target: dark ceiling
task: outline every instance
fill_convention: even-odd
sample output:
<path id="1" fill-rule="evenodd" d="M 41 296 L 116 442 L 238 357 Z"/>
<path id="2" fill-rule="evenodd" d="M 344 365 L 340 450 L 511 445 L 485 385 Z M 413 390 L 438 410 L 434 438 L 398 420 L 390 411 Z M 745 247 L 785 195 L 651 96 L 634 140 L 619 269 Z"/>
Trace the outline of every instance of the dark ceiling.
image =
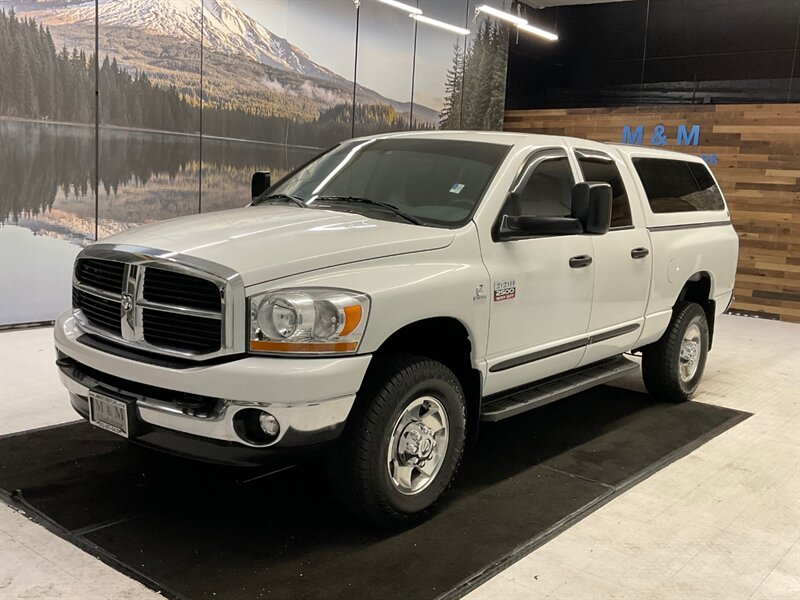
<path id="1" fill-rule="evenodd" d="M 519 8 L 532 24 L 556 31 L 561 38 L 552 44 L 530 35 L 512 36 L 509 59 L 507 108 L 598 106 L 663 103 L 754 102 L 800 101 L 800 55 L 798 45 L 800 34 L 800 0 L 633 0 L 624 2 L 532 9 L 526 5 Z"/>

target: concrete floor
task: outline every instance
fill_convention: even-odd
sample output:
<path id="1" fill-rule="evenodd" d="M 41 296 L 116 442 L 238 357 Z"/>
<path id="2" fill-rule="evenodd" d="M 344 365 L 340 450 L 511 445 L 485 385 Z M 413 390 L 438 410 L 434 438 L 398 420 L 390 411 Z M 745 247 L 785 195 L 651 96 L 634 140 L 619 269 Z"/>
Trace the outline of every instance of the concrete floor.
<path id="1" fill-rule="evenodd" d="M 625 493 L 469 594 L 468 600 L 526 598 L 649 598 L 800 599 L 800 326 L 725 315 L 718 322 L 714 349 L 696 400 L 755 413 L 751 417 Z M 105 599 L 161 597 L 0 503 L 0 599 L 45 598 Z M 76 419 L 55 376 L 50 329 L 0 332 L 0 435 Z M 643 389 L 637 376 L 619 382 L 624 388 Z"/>

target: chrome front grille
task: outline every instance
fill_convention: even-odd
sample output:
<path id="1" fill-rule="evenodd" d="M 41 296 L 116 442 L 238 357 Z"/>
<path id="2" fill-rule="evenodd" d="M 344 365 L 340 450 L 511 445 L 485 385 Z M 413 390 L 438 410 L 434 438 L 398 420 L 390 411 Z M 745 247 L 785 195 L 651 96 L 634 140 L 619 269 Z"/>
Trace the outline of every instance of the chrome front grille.
<path id="1" fill-rule="evenodd" d="M 145 248 L 99 244 L 86 248 L 76 259 L 73 281 L 73 313 L 81 326 L 88 333 L 126 345 L 165 354 L 190 358 L 206 358 L 243 350 L 244 322 L 244 288 L 238 275 L 223 267 L 197 259 Z M 238 337 L 233 333 L 239 328 Z"/>
<path id="2" fill-rule="evenodd" d="M 213 352 L 219 349 L 220 345 L 221 323 L 219 318 L 196 317 L 189 315 L 183 315 L 144 308 L 142 317 L 144 338 L 147 342 L 156 346 L 177 347 L 190 351 L 201 353 Z"/>
<path id="3" fill-rule="evenodd" d="M 110 331 L 117 335 L 121 335 L 121 304 L 119 300 L 113 300 L 88 292 L 83 291 L 75 286 L 72 293 L 73 307 L 82 309 L 84 315 L 89 322 L 96 326 Z"/>
<path id="4" fill-rule="evenodd" d="M 219 313 L 221 309 L 220 289 L 214 282 L 170 270 L 155 268 L 148 268 L 145 273 L 144 279 L 143 298 L 150 302 L 171 305 L 181 305 L 191 308 Z"/>
<path id="5" fill-rule="evenodd" d="M 124 263 L 104 260 L 92 260 L 77 261 L 75 268 L 75 273 L 76 277 L 82 284 L 102 290 L 113 292 L 119 292 L 122 287 L 124 273 L 126 265 Z"/>

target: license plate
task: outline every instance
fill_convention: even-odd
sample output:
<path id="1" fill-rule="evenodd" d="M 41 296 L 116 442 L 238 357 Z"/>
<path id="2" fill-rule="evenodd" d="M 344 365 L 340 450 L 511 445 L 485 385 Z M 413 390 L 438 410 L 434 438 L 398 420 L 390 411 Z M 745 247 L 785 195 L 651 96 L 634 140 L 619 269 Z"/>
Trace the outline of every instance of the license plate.
<path id="1" fill-rule="evenodd" d="M 94 391 L 90 389 L 89 393 L 90 423 L 103 429 L 124 437 L 129 437 L 129 420 L 128 407 L 126 403 L 122 401 Z"/>

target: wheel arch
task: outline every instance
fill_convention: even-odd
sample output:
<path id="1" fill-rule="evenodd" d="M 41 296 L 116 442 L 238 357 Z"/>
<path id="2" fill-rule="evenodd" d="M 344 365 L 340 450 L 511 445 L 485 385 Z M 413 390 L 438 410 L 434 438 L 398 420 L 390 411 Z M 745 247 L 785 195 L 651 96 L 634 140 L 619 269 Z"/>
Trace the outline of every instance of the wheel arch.
<path id="1" fill-rule="evenodd" d="M 462 386 L 467 404 L 467 429 L 469 438 L 473 440 L 477 432 L 480 416 L 482 392 L 482 374 L 474 365 L 473 344 L 468 327 L 457 318 L 440 316 L 418 320 L 402 326 L 385 339 L 375 352 L 376 356 L 401 353 L 417 355 L 439 361 L 451 369 L 458 378 Z"/>
<path id="2" fill-rule="evenodd" d="M 688 278 L 682 287 L 673 305 L 674 306 L 683 301 L 693 302 L 701 306 L 705 312 L 709 333 L 709 350 L 711 349 L 714 335 L 714 327 L 716 311 L 716 304 L 713 293 L 714 287 L 714 278 L 712 272 L 703 270 L 695 273 Z"/>

